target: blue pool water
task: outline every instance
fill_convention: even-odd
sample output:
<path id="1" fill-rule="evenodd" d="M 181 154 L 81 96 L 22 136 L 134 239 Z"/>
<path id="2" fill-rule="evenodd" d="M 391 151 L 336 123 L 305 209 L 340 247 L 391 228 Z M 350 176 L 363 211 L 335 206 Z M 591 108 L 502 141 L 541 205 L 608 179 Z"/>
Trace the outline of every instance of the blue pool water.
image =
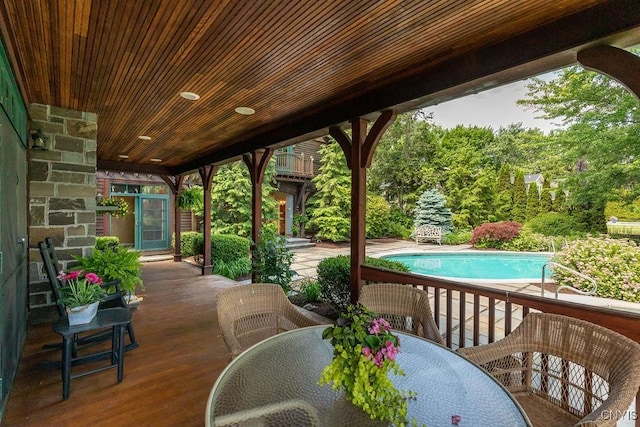
<path id="1" fill-rule="evenodd" d="M 526 279 L 540 282 L 543 265 L 549 261 L 549 256 L 544 254 L 531 254 L 492 252 L 462 252 L 444 253 L 434 253 L 408 254 L 383 256 L 382 258 L 401 262 L 408 266 L 411 272 L 419 274 L 455 279 L 475 279 L 522 280 Z"/>

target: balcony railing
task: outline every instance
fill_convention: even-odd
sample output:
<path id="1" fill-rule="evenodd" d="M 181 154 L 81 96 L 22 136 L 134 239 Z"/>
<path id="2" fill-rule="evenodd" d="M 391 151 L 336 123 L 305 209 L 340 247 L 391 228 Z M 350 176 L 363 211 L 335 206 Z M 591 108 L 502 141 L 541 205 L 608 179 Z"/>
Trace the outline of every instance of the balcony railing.
<path id="1" fill-rule="evenodd" d="M 278 175 L 283 175 L 307 177 L 313 177 L 314 173 L 313 164 L 313 157 L 302 154 L 281 152 L 276 152 L 274 155 L 276 162 L 276 171 Z"/>

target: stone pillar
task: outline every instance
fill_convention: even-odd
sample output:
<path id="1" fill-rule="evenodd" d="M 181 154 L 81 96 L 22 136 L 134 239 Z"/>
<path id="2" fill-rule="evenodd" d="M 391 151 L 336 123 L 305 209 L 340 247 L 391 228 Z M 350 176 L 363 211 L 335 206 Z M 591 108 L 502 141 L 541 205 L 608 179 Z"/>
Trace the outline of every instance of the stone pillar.
<path id="1" fill-rule="evenodd" d="M 31 122 L 30 130 L 39 130 L 48 137 L 46 150 L 29 149 L 29 257 L 30 284 L 29 305 L 31 323 L 37 323 L 57 317 L 37 244 L 46 237 L 52 237 L 58 257 L 64 270 L 71 268 L 75 262 L 72 255 L 86 256 L 90 254 L 95 244 L 96 202 L 97 118 L 95 114 L 33 103 L 30 107 Z"/>

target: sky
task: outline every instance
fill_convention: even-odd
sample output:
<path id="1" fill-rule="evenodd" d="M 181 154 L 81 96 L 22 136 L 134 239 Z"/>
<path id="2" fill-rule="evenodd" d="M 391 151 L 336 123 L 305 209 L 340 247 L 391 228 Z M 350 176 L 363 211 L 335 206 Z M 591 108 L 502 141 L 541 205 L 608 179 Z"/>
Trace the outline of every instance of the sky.
<path id="1" fill-rule="evenodd" d="M 458 125 L 491 127 L 495 130 L 513 123 L 521 122 L 525 128 L 538 128 L 545 133 L 558 128 L 553 122 L 539 118 L 543 113 L 515 104 L 517 100 L 526 98 L 528 80 L 523 80 L 436 105 L 424 108 L 423 111 L 433 113 L 434 123 L 447 128 L 452 128 Z M 552 78 L 551 73 L 540 76 L 542 78 Z"/>

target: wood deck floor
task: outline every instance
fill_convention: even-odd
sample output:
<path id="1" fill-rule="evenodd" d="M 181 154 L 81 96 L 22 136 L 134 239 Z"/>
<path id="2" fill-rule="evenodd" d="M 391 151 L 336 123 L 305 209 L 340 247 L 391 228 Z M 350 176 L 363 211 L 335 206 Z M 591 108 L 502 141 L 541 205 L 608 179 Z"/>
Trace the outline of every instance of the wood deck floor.
<path id="1" fill-rule="evenodd" d="M 139 308 L 133 310 L 133 322 L 140 347 L 125 354 L 124 381 L 118 385 L 115 368 L 72 380 L 68 401 L 62 401 L 61 373 L 59 368 L 43 367 L 42 362 L 61 360 L 61 352 L 54 350 L 42 350 L 43 343 L 62 341 L 52 330 L 50 325 L 30 326 L 19 369 L 2 422 L 6 426 L 156 426 L 204 426 L 205 405 L 210 391 L 217 377 L 230 360 L 218 326 L 215 305 L 215 295 L 222 289 L 236 285 L 233 281 L 217 276 L 201 276 L 199 269 L 185 263 L 163 261 L 144 264 L 143 277 L 145 286 L 144 299 Z M 80 372 L 85 366 L 72 368 L 72 373 Z"/>

